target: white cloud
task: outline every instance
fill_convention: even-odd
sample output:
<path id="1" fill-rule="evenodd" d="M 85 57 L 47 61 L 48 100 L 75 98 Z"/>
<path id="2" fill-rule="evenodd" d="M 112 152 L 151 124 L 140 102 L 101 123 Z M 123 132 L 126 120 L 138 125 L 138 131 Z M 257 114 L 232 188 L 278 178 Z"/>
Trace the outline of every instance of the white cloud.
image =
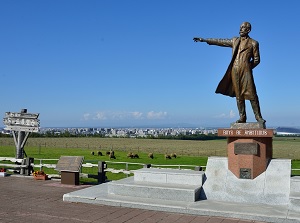
<path id="1" fill-rule="evenodd" d="M 118 120 L 122 120 L 126 118 L 127 114 L 123 112 L 112 112 L 108 114 L 107 114 L 109 118 L 109 119 Z"/>
<path id="2" fill-rule="evenodd" d="M 143 113 L 141 112 L 136 111 L 134 112 L 112 112 L 108 115 L 111 119 L 115 120 L 119 120 L 132 119 L 132 118 L 135 119 L 142 119 L 143 117 Z"/>
<path id="3" fill-rule="evenodd" d="M 143 119 L 143 114 L 144 113 L 140 112 L 134 111 L 136 112 L 132 112 L 130 113 L 134 119 Z"/>
<path id="4" fill-rule="evenodd" d="M 167 112 L 157 112 L 151 111 L 147 113 L 147 118 L 150 119 L 162 119 L 166 117 L 167 116 Z"/>
<path id="5" fill-rule="evenodd" d="M 232 109 L 229 114 L 229 117 L 232 118 L 236 117 L 236 115 L 234 111 Z"/>
<path id="6" fill-rule="evenodd" d="M 83 116 L 84 121 L 85 120 L 89 120 L 90 116 L 90 114 L 89 113 L 85 113 Z"/>
<path id="7" fill-rule="evenodd" d="M 105 112 L 97 112 L 94 118 L 94 119 L 99 120 L 106 120 L 107 118 Z"/>
<path id="8" fill-rule="evenodd" d="M 118 112 L 104 111 L 100 111 L 98 112 L 97 112 L 93 115 L 89 113 L 84 114 L 84 120 L 88 120 L 92 119 L 97 120 L 130 120 L 134 119 L 136 120 L 149 119 L 153 120 L 158 119 L 163 119 L 167 116 L 167 112 L 156 112 L 152 111 L 145 113 L 137 111 L 129 112 Z"/>
<path id="9" fill-rule="evenodd" d="M 226 118 L 226 114 L 225 113 L 221 113 L 223 114 L 216 115 L 215 118 Z"/>
<path id="10" fill-rule="evenodd" d="M 232 118 L 236 117 L 236 115 L 234 111 L 232 110 L 230 110 L 229 114 L 227 114 L 223 113 L 216 116 L 214 117 L 219 118 L 224 118 L 224 119 L 228 118 Z"/>

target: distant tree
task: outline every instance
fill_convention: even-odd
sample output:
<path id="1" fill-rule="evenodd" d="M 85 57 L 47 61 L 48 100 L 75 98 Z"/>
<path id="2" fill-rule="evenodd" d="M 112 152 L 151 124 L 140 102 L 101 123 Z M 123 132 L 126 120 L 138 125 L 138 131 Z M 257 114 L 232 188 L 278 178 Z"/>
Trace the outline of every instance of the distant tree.
<path id="1" fill-rule="evenodd" d="M 6 137 L 7 138 L 12 136 L 10 134 L 6 134 L 0 133 L 0 137 Z"/>
<path id="2" fill-rule="evenodd" d="M 70 132 L 68 131 L 66 131 L 61 134 L 59 135 L 62 137 L 71 137 L 72 136 Z"/>

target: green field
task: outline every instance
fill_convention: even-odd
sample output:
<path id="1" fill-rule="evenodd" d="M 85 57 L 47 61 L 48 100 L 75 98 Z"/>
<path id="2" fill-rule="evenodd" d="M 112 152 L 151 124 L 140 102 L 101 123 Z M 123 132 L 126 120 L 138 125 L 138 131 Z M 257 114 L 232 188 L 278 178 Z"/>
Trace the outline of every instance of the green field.
<path id="1" fill-rule="evenodd" d="M 112 149 L 116 151 L 134 152 L 137 153 L 143 152 L 147 153 L 152 152 L 156 154 L 174 153 L 174 152 L 182 156 L 226 156 L 227 140 L 209 140 L 205 141 L 191 140 L 175 140 L 153 139 L 141 139 L 119 138 L 87 138 L 29 138 L 24 150 L 28 150 L 28 155 L 40 155 L 36 153 L 42 153 L 46 156 L 45 150 L 56 148 L 63 150 L 66 149 L 81 149 L 87 153 L 91 151 L 97 151 L 99 150 L 104 152 Z M 300 159 L 300 137 L 274 137 L 273 142 L 273 157 L 277 158 Z M 13 138 L 0 138 L 0 148 L 7 146 L 14 146 Z M 53 153 L 46 154 L 50 156 L 60 155 Z M 14 157 L 14 149 L 9 154 Z M 29 153 L 29 148 L 34 153 L 32 154 Z M 0 155 L 5 155 L 1 150 Z"/>
<path id="2" fill-rule="evenodd" d="M 148 164 L 148 163 L 160 165 L 186 165 L 205 166 L 207 161 L 207 157 L 212 156 L 226 156 L 227 140 L 209 140 L 205 141 L 187 140 L 141 139 L 118 138 L 29 138 L 25 148 L 27 155 L 36 159 L 59 159 L 60 156 L 84 156 L 86 162 L 96 163 L 100 160 L 105 161 L 130 162 Z M 292 159 L 292 168 L 296 169 L 300 168 L 300 137 L 274 137 L 273 142 L 273 158 L 285 158 Z M 15 148 L 13 138 L 0 138 L 0 157 L 15 157 Z M 108 168 L 125 169 L 125 164 L 115 164 L 108 162 Z M 115 151 L 116 159 L 111 161 L 105 154 L 112 149 Z M 93 174 L 97 173 L 97 168 L 83 168 L 82 172 Z M 108 174 L 108 178 L 112 180 L 124 177 L 124 174 Z M 126 156 L 130 152 L 138 154 L 140 158 L 131 159 Z M 165 154 L 170 154 L 175 152 L 178 158 L 165 159 Z M 129 169 L 134 169 L 141 168 L 141 165 L 129 165 Z M 154 153 L 154 159 L 148 158 L 148 153 Z M 97 156 L 98 151 L 102 152 L 104 156 Z M 293 171 L 294 174 L 300 175 L 300 171 Z M 90 155 L 92 151 L 97 155 Z M 54 172 L 49 169 L 48 172 Z"/>
<path id="3" fill-rule="evenodd" d="M 213 155 L 222 156 L 226 156 L 226 140 L 197 141 L 193 140 L 175 140 L 153 139 L 142 139 L 120 138 L 90 138 L 29 138 L 25 148 L 30 148 L 34 147 L 38 149 L 57 148 L 66 149 L 70 148 L 75 149 L 86 149 L 90 151 L 108 151 L 112 149 L 116 151 L 122 151 L 139 153 L 143 151 L 147 153 L 151 152 L 159 154 L 162 154 L 175 152 L 182 155 L 193 156 L 209 156 Z M 14 146 L 13 138 L 0 138 L 0 146 L 5 146 L 9 145 Z"/>

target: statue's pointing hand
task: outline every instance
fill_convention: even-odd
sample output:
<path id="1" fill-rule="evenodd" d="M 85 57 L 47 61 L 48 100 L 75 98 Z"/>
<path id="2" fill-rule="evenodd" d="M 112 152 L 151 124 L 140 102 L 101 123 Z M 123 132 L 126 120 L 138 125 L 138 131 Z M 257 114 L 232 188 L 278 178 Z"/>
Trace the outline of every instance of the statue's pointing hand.
<path id="1" fill-rule="evenodd" d="M 200 37 L 195 37 L 193 38 L 194 42 L 205 42 L 205 39 L 204 39 Z"/>

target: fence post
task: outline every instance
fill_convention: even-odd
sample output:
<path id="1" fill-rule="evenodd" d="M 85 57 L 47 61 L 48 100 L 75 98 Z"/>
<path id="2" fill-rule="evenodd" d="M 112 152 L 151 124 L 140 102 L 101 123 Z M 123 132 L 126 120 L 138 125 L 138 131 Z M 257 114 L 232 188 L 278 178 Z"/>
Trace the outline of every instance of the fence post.
<path id="1" fill-rule="evenodd" d="M 128 170 L 128 163 L 126 161 L 126 168 L 125 168 L 127 172 Z M 128 177 L 128 174 L 126 174 L 126 177 Z"/>
<path id="2" fill-rule="evenodd" d="M 34 163 L 34 158 L 28 157 L 26 159 L 26 164 L 25 175 L 29 176 L 33 171 L 33 166 L 32 168 L 31 164 Z"/>
<path id="3" fill-rule="evenodd" d="M 25 168 L 24 167 L 20 167 L 19 174 L 24 175 L 25 173 Z M 22 165 L 26 165 L 26 158 L 23 158 L 21 164 Z"/>
<path id="4" fill-rule="evenodd" d="M 151 164 L 146 164 L 142 167 L 147 168 L 151 168 Z"/>
<path id="5" fill-rule="evenodd" d="M 106 169 L 106 162 L 104 161 L 99 161 L 98 164 L 98 183 L 100 184 L 105 182 L 106 180 L 105 167 Z"/>
<path id="6" fill-rule="evenodd" d="M 21 167 L 20 172 L 20 174 L 29 176 L 33 170 L 33 166 L 32 168 L 31 163 L 35 162 L 34 161 L 34 158 L 26 157 L 28 158 L 24 158 L 22 161 L 21 165 L 26 165 L 26 167 Z"/>
<path id="7" fill-rule="evenodd" d="M 202 171 L 204 169 L 200 166 L 196 166 L 195 169 L 195 171 Z"/>
<path id="8" fill-rule="evenodd" d="M 40 171 L 42 171 L 42 159 L 40 159 Z"/>

